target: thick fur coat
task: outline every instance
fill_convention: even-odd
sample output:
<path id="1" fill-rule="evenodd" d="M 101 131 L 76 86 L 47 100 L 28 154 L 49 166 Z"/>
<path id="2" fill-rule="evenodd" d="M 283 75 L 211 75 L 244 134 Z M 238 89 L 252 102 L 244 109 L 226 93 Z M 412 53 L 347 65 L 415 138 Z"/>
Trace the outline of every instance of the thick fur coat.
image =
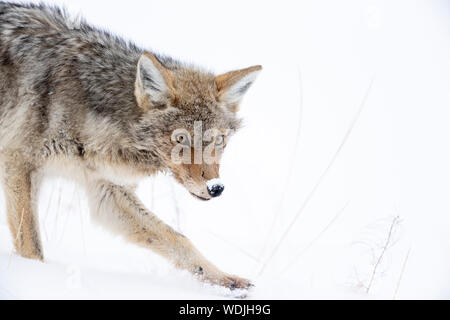
<path id="1" fill-rule="evenodd" d="M 208 138 L 223 149 L 232 133 L 241 126 L 236 114 L 241 99 L 262 67 L 257 66 L 216 76 L 199 68 L 181 63 L 168 57 L 151 53 L 106 32 L 95 28 L 81 20 L 70 19 L 63 10 L 43 5 L 27 5 L 0 2 L 0 177 L 6 197 L 8 220 L 17 252 L 25 257 L 44 260 L 40 238 L 37 207 L 37 199 L 42 178 L 49 173 L 68 176 L 87 189 L 92 217 L 110 230 L 122 235 L 128 240 L 157 252 L 171 261 L 178 267 L 188 270 L 203 280 L 232 288 L 246 288 L 251 284 L 246 280 L 223 273 L 203 257 L 184 236 L 174 231 L 143 206 L 134 193 L 135 185 L 142 179 L 162 171 L 168 171 L 194 196 L 202 200 L 208 200 L 217 195 L 208 182 L 219 178 L 219 162 L 190 161 L 181 163 L 173 161 L 173 149 L 181 144 L 196 154 L 195 147 L 204 150 L 209 143 L 194 143 L 195 123 L 200 123 L 201 132 L 215 130 Z M 176 131 L 184 130 L 185 134 L 174 136 Z M 216 190 L 223 191 L 223 187 L 215 185 Z"/>

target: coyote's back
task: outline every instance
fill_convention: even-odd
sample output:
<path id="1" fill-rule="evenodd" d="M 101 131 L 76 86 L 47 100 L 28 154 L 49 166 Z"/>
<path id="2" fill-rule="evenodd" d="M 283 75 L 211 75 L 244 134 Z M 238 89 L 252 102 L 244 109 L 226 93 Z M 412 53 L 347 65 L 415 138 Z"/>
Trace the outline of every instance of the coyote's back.
<path id="1" fill-rule="evenodd" d="M 139 116 L 135 105 L 134 86 L 137 62 L 142 51 L 127 42 L 95 28 L 80 20 L 71 20 L 63 10 L 43 5 L 25 5 L 0 2 L 0 145 L 13 147 L 25 141 L 34 146 L 33 150 L 38 150 L 37 141 L 54 140 L 54 146 L 50 146 L 50 152 L 66 152 L 79 151 L 82 128 L 78 125 L 84 122 L 89 112 L 122 122 Z"/>

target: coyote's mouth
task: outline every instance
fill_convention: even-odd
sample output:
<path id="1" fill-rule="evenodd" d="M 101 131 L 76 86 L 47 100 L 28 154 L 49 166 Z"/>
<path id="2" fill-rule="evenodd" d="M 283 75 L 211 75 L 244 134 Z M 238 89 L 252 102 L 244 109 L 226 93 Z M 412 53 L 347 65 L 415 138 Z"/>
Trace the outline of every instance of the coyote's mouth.
<path id="1" fill-rule="evenodd" d="M 198 199 L 202 201 L 208 201 L 212 199 L 210 199 L 201 197 L 191 192 L 190 193 L 191 195 Z"/>

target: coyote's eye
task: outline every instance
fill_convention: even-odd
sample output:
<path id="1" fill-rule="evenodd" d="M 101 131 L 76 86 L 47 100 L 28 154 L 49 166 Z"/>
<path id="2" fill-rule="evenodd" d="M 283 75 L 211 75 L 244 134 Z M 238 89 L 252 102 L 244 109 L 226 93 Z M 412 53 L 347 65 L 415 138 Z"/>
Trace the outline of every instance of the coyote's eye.
<path id="1" fill-rule="evenodd" d="M 216 137 L 215 142 L 216 146 L 220 146 L 224 145 L 225 141 L 225 137 L 224 135 L 220 135 Z"/>
<path id="2" fill-rule="evenodd" d="M 176 136 L 176 142 L 183 145 L 190 146 L 190 142 L 186 134 L 181 133 Z"/>

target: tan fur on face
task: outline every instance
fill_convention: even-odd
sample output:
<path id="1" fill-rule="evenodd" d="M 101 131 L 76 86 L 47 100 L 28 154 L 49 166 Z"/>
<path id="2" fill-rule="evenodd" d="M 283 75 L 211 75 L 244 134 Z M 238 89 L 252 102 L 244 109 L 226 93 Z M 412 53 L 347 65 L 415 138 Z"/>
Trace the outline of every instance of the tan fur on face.
<path id="1" fill-rule="evenodd" d="M 218 163 L 208 164 L 204 163 L 200 164 L 194 164 L 194 155 L 195 151 L 194 148 L 191 148 L 191 164 L 171 164 L 171 170 L 174 175 L 174 177 L 179 183 L 183 185 L 193 194 L 199 197 L 206 199 L 210 199 L 211 197 L 208 192 L 206 183 L 210 180 L 219 178 L 219 174 L 220 166 Z M 215 156 L 215 151 L 213 151 L 212 155 Z"/>

